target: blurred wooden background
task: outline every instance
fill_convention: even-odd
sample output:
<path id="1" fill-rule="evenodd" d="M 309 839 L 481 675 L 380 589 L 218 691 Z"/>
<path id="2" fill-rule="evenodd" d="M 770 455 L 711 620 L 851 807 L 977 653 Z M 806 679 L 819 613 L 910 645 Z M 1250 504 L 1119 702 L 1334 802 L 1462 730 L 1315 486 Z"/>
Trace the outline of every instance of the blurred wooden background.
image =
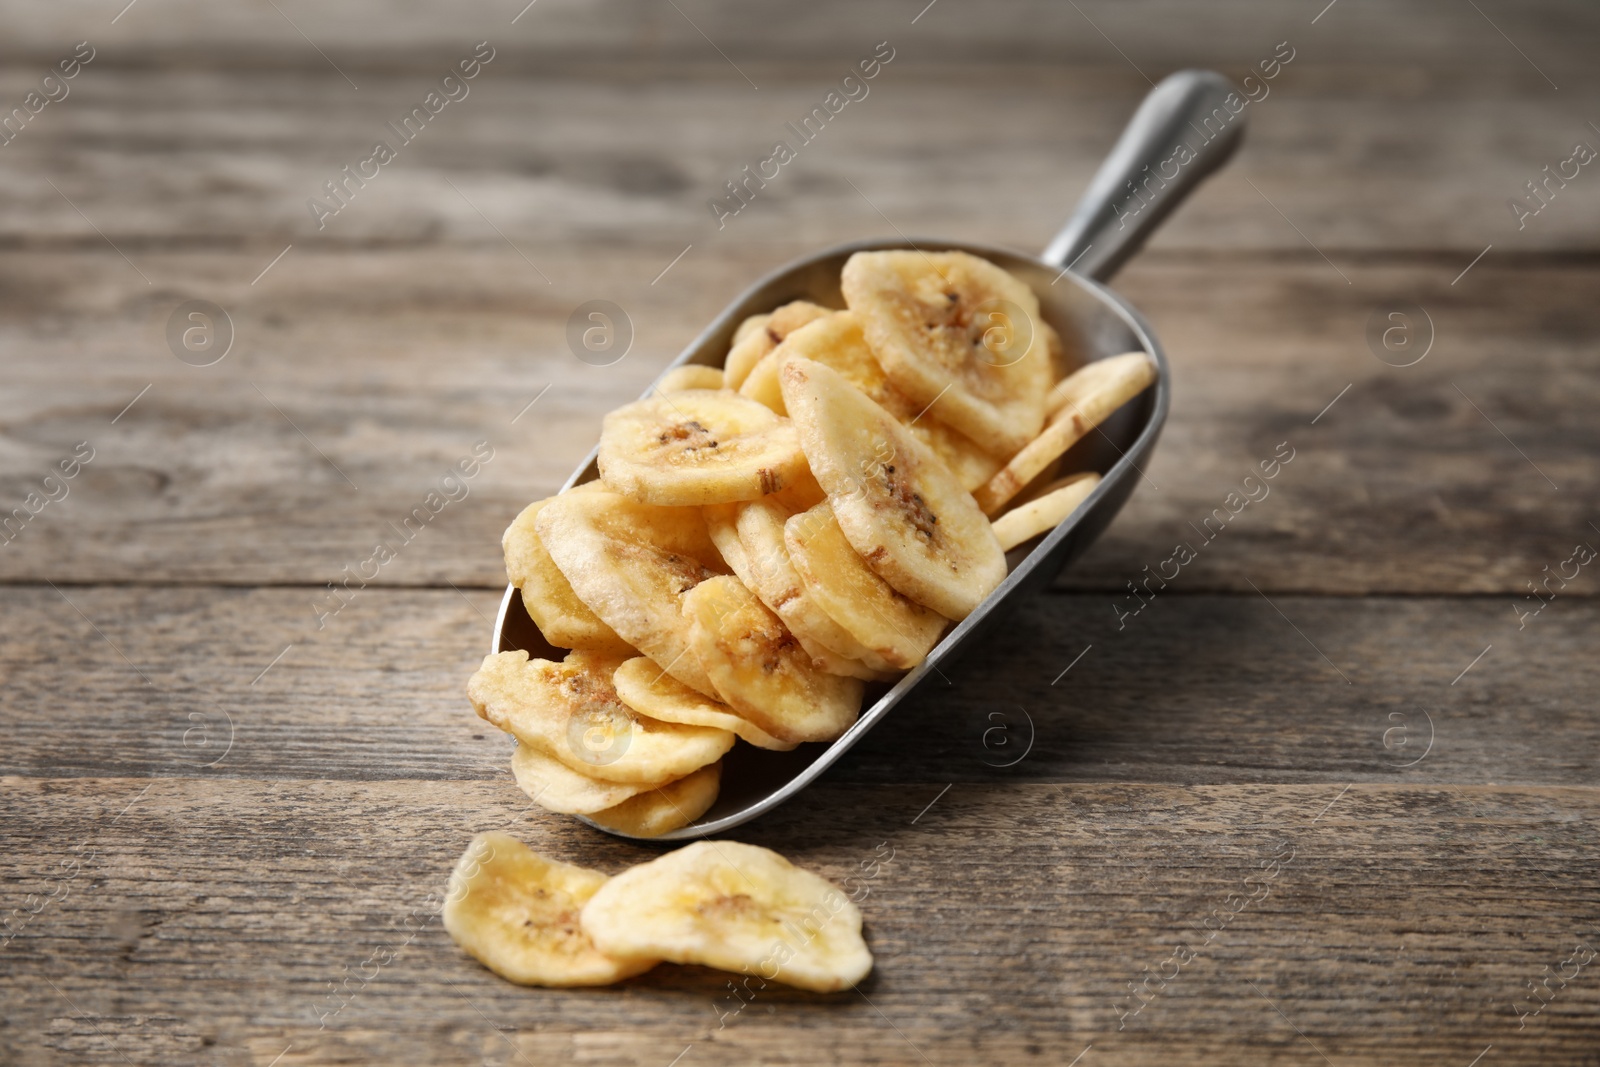
<path id="1" fill-rule="evenodd" d="M 1600 938 L 1596 568 L 1568 562 L 1600 525 L 1600 171 L 1584 165 L 1521 230 L 1506 202 L 1600 136 L 1600 11 L 1575 1 L 1006 2 L 350 2 L 73 1 L 0 6 L 0 115 L 86 40 L 95 57 L 0 150 L 0 513 L 65 489 L 0 547 L 1 786 L 0 1062 L 21 1064 L 668 1063 L 1600 1063 L 1600 970 L 1572 968 Z M 653 853 L 525 808 L 502 739 L 472 716 L 461 690 L 484 649 L 502 578 L 498 534 L 523 503 L 552 490 L 595 441 L 600 413 L 633 397 L 755 275 L 825 244 L 894 231 L 1042 248 L 1152 80 L 1187 65 L 1243 76 L 1284 43 L 1295 53 L 1249 114 L 1246 145 L 1116 281 L 1162 335 L 1176 368 L 1175 406 L 1148 481 L 1092 553 L 928 698 L 906 706 L 798 802 L 736 834 L 840 879 L 893 848 L 863 907 L 879 968 L 860 992 L 822 998 L 770 988 L 732 1017 L 725 975 L 666 967 L 610 991 L 548 992 L 507 986 L 456 951 L 428 903 L 473 831 L 504 828 L 570 860 L 613 871 Z M 719 230 L 705 204 L 883 40 L 896 57 L 749 207 Z M 495 51 L 478 78 L 319 230 L 306 205 L 483 40 Z M 1157 600 L 1118 631 L 1114 604 L 1283 440 L 1297 458 Z M 482 439 L 495 459 L 359 596 L 320 629 L 314 605 Z M 590 367 L 566 348 L 567 315 L 593 298 L 625 308 L 636 338 L 620 363 Z M 168 319 L 189 299 L 224 307 L 235 337 L 221 362 L 195 367 L 168 349 Z M 1368 324 L 1409 303 L 1426 308 L 1434 343 L 1418 364 L 1369 349 Z M 94 456 L 69 482 L 43 481 L 82 441 Z"/>

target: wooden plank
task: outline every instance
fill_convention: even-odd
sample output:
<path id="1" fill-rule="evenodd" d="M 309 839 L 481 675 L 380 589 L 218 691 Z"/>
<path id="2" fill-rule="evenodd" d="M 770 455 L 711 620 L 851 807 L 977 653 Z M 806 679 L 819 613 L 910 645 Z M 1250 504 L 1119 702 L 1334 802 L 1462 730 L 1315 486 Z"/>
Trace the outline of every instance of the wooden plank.
<path id="1" fill-rule="evenodd" d="M 162 63 L 228 70 L 267 63 L 325 73 L 331 70 L 307 39 L 349 71 L 438 64 L 446 43 L 489 38 L 530 63 L 588 65 L 607 59 L 721 62 L 718 49 L 741 65 L 802 59 L 840 61 L 840 38 L 874 41 L 886 35 L 922 56 L 955 63 L 1061 64 L 1110 63 L 1123 70 L 1233 64 L 1247 70 L 1255 57 L 1241 54 L 1244 45 L 1290 38 L 1323 55 L 1380 65 L 1406 64 L 1415 83 L 1439 71 L 1477 71 L 1481 78 L 1516 70 L 1531 87 L 1554 91 L 1493 27 L 1499 26 L 1564 87 L 1587 71 L 1581 44 L 1596 32 L 1596 14 L 1583 6 L 1547 0 L 1487 9 L 1494 22 L 1447 0 L 1426 0 L 1401 7 L 1349 4 L 1324 14 L 1322 5 L 1281 5 L 1262 0 L 1225 0 L 1200 7 L 1177 0 L 1082 4 L 1078 10 L 1041 0 L 1011 0 L 984 8 L 859 0 L 820 0 L 801 11 L 779 4 L 748 5 L 732 0 L 694 0 L 677 12 L 646 0 L 605 0 L 584 4 L 534 6 L 467 0 L 445 11 L 408 7 L 401 18 L 375 2 L 322 6 L 311 0 L 281 0 L 278 11 L 247 5 L 213 5 L 200 0 L 169 0 L 156 15 L 136 8 L 113 24 L 92 0 L 65 0 L 43 11 L 9 0 L 0 13 L 14 27 L 0 56 L 50 62 L 62 44 L 95 34 L 114 65 Z"/>
<path id="2" fill-rule="evenodd" d="M 135 259 L 160 248 L 252 245 L 267 260 L 292 241 L 298 249 L 451 243 L 504 248 L 502 233 L 547 271 L 576 245 L 648 242 L 662 251 L 656 271 L 686 245 L 760 253 L 775 244 L 813 247 L 885 232 L 990 240 L 1038 250 L 1060 226 L 1149 85 L 1129 68 L 918 66 L 909 47 L 827 129 L 805 144 L 785 127 L 810 113 L 857 55 L 845 52 L 823 64 L 760 70 L 759 94 L 728 67 L 521 74 L 492 64 L 408 144 L 389 130 L 437 80 L 437 72 L 364 74 L 359 94 L 330 69 L 231 73 L 87 69 L 66 101 L 48 107 L 0 153 L 0 175 L 12 193 L 0 209 L 0 245 L 103 249 L 107 237 Z M 1593 250 L 1600 241 L 1600 181 L 1585 175 L 1550 187 L 1551 203 L 1519 228 L 1507 198 L 1533 199 L 1524 186 L 1570 156 L 1575 142 L 1598 143 L 1577 94 L 1485 92 L 1480 85 L 1420 93 L 1408 77 L 1376 68 L 1301 69 L 1298 58 L 1273 81 L 1270 95 L 1245 110 L 1251 129 L 1240 157 L 1167 223 L 1155 249 L 1325 251 L 1349 273 L 1352 255 L 1391 249 L 1448 249 L 1457 272 L 1490 242 L 1497 252 Z M 781 138 L 799 154 L 721 227 L 707 202 L 729 196 L 725 183 L 770 156 Z M 320 220 L 307 207 L 312 197 L 337 208 L 324 185 L 369 156 L 380 139 L 398 151 L 395 160 L 346 185 L 347 206 Z M 1270 57 L 1277 38 L 1252 32 L 1249 54 Z M 17 77 L 5 95 L 19 100 L 32 84 Z"/>
<path id="3" fill-rule="evenodd" d="M 1592 788 L 1443 788 L 1389 785 L 1224 786 L 1046 785 L 1012 780 L 952 790 L 923 812 L 938 786 L 823 784 L 808 808 L 790 807 L 740 835 L 840 881 L 854 874 L 878 966 L 860 992 L 821 997 L 770 986 L 736 1002 L 722 973 L 666 965 L 614 989 L 550 991 L 513 988 L 458 952 L 432 916 L 449 867 L 474 830 L 508 828 L 561 858 L 614 872 L 655 852 L 532 813 L 491 784 L 7 779 L 1 862 L 8 908 L 23 907 L 0 977 L 8 1018 L 0 1036 L 6 1062 L 326 1063 L 330 1061 L 665 1064 L 693 1044 L 683 1063 L 1067 1063 L 1092 1043 L 1095 1063 L 1308 1063 L 1469 1062 L 1492 1043 L 1496 1063 L 1576 1062 L 1594 1048 L 1600 996 L 1591 968 L 1549 983 L 1549 1004 L 1532 1016 L 1528 988 L 1600 936 L 1593 860 L 1600 800 Z"/>
<path id="4" fill-rule="evenodd" d="M 788 246 L 745 257 L 714 249 L 684 257 L 657 286 L 650 282 L 675 255 L 601 248 L 547 262 L 548 287 L 510 250 L 292 252 L 252 286 L 274 254 L 140 254 L 154 289 L 114 254 L 0 254 L 0 357 L 7 365 L 6 403 L 0 414 L 0 504 L 14 509 L 81 440 L 97 451 L 62 501 L 49 504 L 0 551 L 0 579 L 84 582 L 328 583 L 371 556 L 480 439 L 495 457 L 381 572 L 376 582 L 490 587 L 503 580 L 498 536 L 522 505 L 554 490 L 595 442 L 602 413 L 634 397 L 748 280 L 802 250 Z M 1173 359 L 1175 404 L 1156 458 L 1123 517 L 1064 580 L 1071 588 L 1124 591 L 1187 542 L 1229 520 L 1174 583 L 1185 591 L 1467 592 L 1524 595 L 1585 541 L 1600 544 L 1587 503 L 1600 495 L 1596 407 L 1600 400 L 1594 265 L 1484 260 L 1455 286 L 1453 261 L 1352 266 L 1350 287 L 1320 258 L 1198 258 L 1150 253 L 1119 284 L 1156 326 Z M 163 332 L 180 301 L 202 295 L 222 304 L 234 321 L 236 348 L 217 365 L 199 369 L 173 358 Z M 563 330 L 574 307 L 600 296 L 626 307 L 637 335 L 633 350 L 615 366 L 588 366 L 568 351 Z M 1402 298 L 1427 307 L 1439 341 L 1420 364 L 1400 369 L 1378 361 L 1364 340 L 1368 322 Z M 1227 502 L 1251 471 L 1286 442 L 1295 455 L 1256 505 Z M 1580 577 L 1570 592 L 1593 593 Z"/>
<path id="5" fill-rule="evenodd" d="M 1052 595 L 1027 602 L 994 636 L 926 686 L 828 772 L 829 780 L 868 783 L 1049 781 L 1199 783 L 1593 784 L 1600 766 L 1600 744 L 1590 718 L 1600 672 L 1590 652 L 1600 640 L 1600 601 L 1558 599 L 1519 631 L 1508 599 L 1217 597 L 1174 594 L 1156 599 L 1119 629 L 1111 595 Z M 0 638 L 8 728 L 0 772 L 41 777 L 187 775 L 211 777 L 478 780 L 514 796 L 507 739 L 472 714 L 463 687 L 487 648 L 495 598 L 491 592 L 368 590 L 318 630 L 309 589 L 17 587 L 8 588 Z"/>

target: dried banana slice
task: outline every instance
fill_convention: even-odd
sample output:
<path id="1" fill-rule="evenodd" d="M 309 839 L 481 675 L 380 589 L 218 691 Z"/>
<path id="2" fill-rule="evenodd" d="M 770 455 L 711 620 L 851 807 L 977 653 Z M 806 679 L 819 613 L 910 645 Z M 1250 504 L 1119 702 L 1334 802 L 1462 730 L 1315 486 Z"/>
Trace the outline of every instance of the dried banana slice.
<path id="1" fill-rule="evenodd" d="M 1058 381 L 1068 376 L 1082 364 L 1081 356 L 1076 352 L 1069 354 L 1060 333 L 1046 321 L 1041 319 L 1039 324 L 1044 335 L 1051 368 L 1051 381 Z"/>
<path id="2" fill-rule="evenodd" d="M 684 613 L 691 622 L 692 649 L 726 703 L 770 735 L 785 742 L 834 740 L 856 720 L 863 693 L 862 681 L 821 672 L 780 620 L 734 576 L 724 576 L 703 582 L 684 597 Z"/>
<path id="3" fill-rule="evenodd" d="M 588 820 L 600 826 L 633 837 L 656 837 L 690 824 L 708 811 L 717 798 L 720 789 L 721 765 L 719 761 L 654 790 L 643 792 L 612 808 L 587 815 Z"/>
<path id="4" fill-rule="evenodd" d="M 700 964 L 775 980 L 806 990 L 828 992 L 851 988 L 870 972 L 873 960 L 861 933 L 862 917 L 854 904 L 833 884 L 767 849 L 731 841 L 700 841 L 617 875 L 602 887 L 582 910 L 582 929 L 606 952 L 624 957 Z"/>
<path id="5" fill-rule="evenodd" d="M 828 497 L 807 465 L 803 475 L 794 482 L 775 493 L 763 498 L 780 505 L 792 512 L 804 511 Z"/>
<path id="6" fill-rule="evenodd" d="M 823 626 L 829 627 L 841 637 L 845 648 L 856 643 L 821 612 L 806 602 L 780 595 L 775 605 L 755 587 L 756 571 L 738 533 L 736 521 L 742 509 L 754 507 L 770 509 L 786 518 L 791 512 L 777 502 L 777 494 L 741 504 L 713 505 L 702 509 L 712 538 L 736 576 L 782 618 L 817 668 L 829 673 L 869 679 L 880 679 L 887 676 L 812 640 L 807 634 Z M 804 632 L 789 624 L 791 618 L 798 617 L 803 629 L 809 616 L 814 616 L 810 630 Z M 778 543 L 781 548 L 781 518 Z"/>
<path id="7" fill-rule="evenodd" d="M 784 540 L 785 523 L 797 510 L 788 508 L 770 497 L 737 506 L 734 529 L 745 569 L 734 568 L 736 573 L 767 607 L 778 615 L 822 671 L 870 680 L 887 680 L 894 677 L 894 667 L 863 645 L 808 596 Z"/>
<path id="8" fill-rule="evenodd" d="M 1140 349 L 1118 355 L 1091 361 L 1056 383 L 1048 394 L 1046 402 L 1048 417 L 1047 422 L 1055 422 L 1072 409 L 1094 404 L 1096 395 L 1125 379 L 1137 380 L 1148 375 L 1152 381 L 1156 370 L 1153 359 Z"/>
<path id="9" fill-rule="evenodd" d="M 1058 458 L 1104 420 L 1156 380 L 1156 365 L 1148 354 L 1138 351 L 1094 361 L 1057 384 L 1051 393 L 1052 417 L 1049 425 L 1010 460 L 1005 467 L 973 495 L 985 513 L 993 516 L 1052 461 Z"/>
<path id="10" fill-rule="evenodd" d="M 726 569 L 697 509 L 646 506 L 609 492 L 566 493 L 545 505 L 536 522 L 539 538 L 579 598 L 630 645 L 651 658 L 679 680 L 711 696 L 716 692 L 693 656 L 687 653 L 687 626 L 681 614 L 681 595 L 695 584 Z"/>
<path id="11" fill-rule="evenodd" d="M 736 576 L 746 583 L 750 583 L 748 558 L 737 534 L 736 521 L 740 509 L 746 505 L 734 503 L 705 506 L 701 510 L 708 533 L 724 561 Z"/>
<path id="12" fill-rule="evenodd" d="M 1044 397 L 1054 377 L 1036 295 L 1024 284 L 994 264 L 963 252 L 882 251 L 854 253 L 843 268 L 840 282 L 848 308 L 859 316 L 869 344 L 891 381 L 920 405 L 937 405 L 937 416 L 997 455 L 1010 455 L 1037 434 L 1044 422 Z"/>
<path id="13" fill-rule="evenodd" d="M 1053 529 L 1071 515 L 1099 484 L 1100 475 L 1090 472 L 1063 478 L 1038 497 L 1010 510 L 995 520 L 993 524 L 996 535 L 1003 548 L 1007 551 L 1038 535 Z"/>
<path id="14" fill-rule="evenodd" d="M 892 669 L 907 670 L 919 664 L 938 641 L 948 619 L 900 594 L 868 567 L 843 534 L 829 505 L 825 503 L 787 520 L 784 539 L 791 560 L 808 596 L 852 637 Z"/>
<path id="15" fill-rule="evenodd" d="M 738 390 L 740 394 L 761 404 L 779 416 L 787 415 L 779 385 L 778 370 L 785 355 L 784 344 L 780 344 L 765 356 L 750 372 Z"/>
<path id="16" fill-rule="evenodd" d="M 756 367 L 740 391 L 784 416 L 788 412 L 782 399 L 778 371 L 784 361 L 792 355 L 812 359 L 834 369 L 903 424 L 945 461 L 967 489 L 983 484 L 1002 465 L 1000 460 L 986 452 L 976 443 L 928 413 L 928 405 L 918 403 L 892 385 L 868 345 L 857 315 L 842 311 L 809 324 L 793 333 Z"/>
<path id="17" fill-rule="evenodd" d="M 550 498 L 529 504 L 507 528 L 502 539 L 508 580 L 519 589 L 525 609 L 540 631 L 551 644 L 564 648 L 585 648 L 626 656 L 632 648 L 585 605 L 552 559 L 538 536 L 535 519 Z"/>
<path id="18" fill-rule="evenodd" d="M 687 364 L 669 369 L 656 383 L 653 390 L 661 395 L 693 389 L 720 390 L 724 388 L 724 376 L 721 369 L 702 365 Z"/>
<path id="19" fill-rule="evenodd" d="M 744 321 L 736 331 L 734 343 L 725 361 L 724 373 L 726 388 L 739 389 L 755 365 L 792 332 L 809 322 L 829 314 L 830 310 L 806 301 L 794 301 L 779 308 L 768 316 L 754 316 Z M 763 319 L 760 329 L 748 328 L 754 319 Z"/>
<path id="20" fill-rule="evenodd" d="M 641 502 L 669 506 L 695 506 L 752 499 L 778 490 L 800 478 L 806 463 L 793 426 L 757 403 L 729 391 L 697 389 L 650 397 L 615 410 L 604 418 L 597 459 L 602 478 L 610 489 Z"/>
<path id="21" fill-rule="evenodd" d="M 950 470 L 962 488 L 970 493 L 987 482 L 1003 465 L 1003 461 L 985 450 L 965 435 L 924 413 L 907 424 L 907 428 L 933 452 Z"/>
<path id="22" fill-rule="evenodd" d="M 812 359 L 834 369 L 893 416 L 935 452 L 957 476 L 963 487 L 970 490 L 985 483 L 1003 464 L 975 442 L 930 414 L 927 405 L 917 403 L 890 382 L 868 345 L 857 315 L 851 312 L 840 312 L 809 324 L 795 331 L 754 369 L 740 391 L 780 414 L 788 414 L 782 398 L 778 372 L 783 362 L 792 355 Z"/>
<path id="23" fill-rule="evenodd" d="M 884 410 L 830 367 L 794 356 L 783 364 L 783 391 L 812 470 L 827 493 L 838 526 L 869 567 L 898 592 L 948 618 L 961 619 L 970 613 L 1007 576 L 1004 555 L 986 518 L 946 465 Z"/>
<path id="24" fill-rule="evenodd" d="M 671 678 L 646 657 L 636 657 L 620 663 L 613 675 L 613 683 L 621 700 L 639 714 L 660 721 L 728 730 L 752 744 L 769 750 L 786 751 L 795 747 L 795 742 L 779 741 L 725 704 L 710 699 Z"/>
<path id="25" fill-rule="evenodd" d="M 597 949 L 580 926 L 580 911 L 607 881 L 605 874 L 542 858 L 515 839 L 500 833 L 481 833 L 474 838 L 452 872 L 441 916 L 446 929 L 461 948 L 503 978 L 520 984 L 556 987 L 604 985 L 644 972 L 659 962 L 636 952 L 626 959 L 610 957 Z"/>
<path id="26" fill-rule="evenodd" d="M 737 345 L 758 330 L 764 329 L 771 317 L 770 313 L 749 316 L 740 322 L 733 335 L 731 345 Z"/>
<path id="27" fill-rule="evenodd" d="M 601 780 L 658 786 L 719 759 L 734 744 L 734 735 L 728 731 L 660 722 L 637 714 L 619 699 L 611 679 L 620 660 L 573 652 L 561 663 L 529 658 L 523 650 L 488 655 L 468 684 L 468 696 L 481 717 L 573 770 Z"/>
<path id="28" fill-rule="evenodd" d="M 512 771 L 518 786 L 534 801 L 548 810 L 566 814 L 587 814 L 614 807 L 636 795 L 652 788 L 651 784 L 611 782 L 593 778 L 574 770 L 531 745 L 518 743 L 512 755 Z"/>

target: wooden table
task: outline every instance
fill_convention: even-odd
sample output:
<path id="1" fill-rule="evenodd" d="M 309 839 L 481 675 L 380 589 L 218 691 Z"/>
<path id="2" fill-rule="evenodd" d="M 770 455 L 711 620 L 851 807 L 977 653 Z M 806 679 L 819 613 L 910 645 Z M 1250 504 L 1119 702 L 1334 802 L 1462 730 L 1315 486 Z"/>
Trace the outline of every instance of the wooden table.
<path id="1" fill-rule="evenodd" d="M 1594 1064 L 1600 1045 L 1600 817 L 1596 567 L 1572 562 L 1577 544 L 1599 545 L 1600 175 L 1591 164 L 1535 202 L 1524 185 L 1599 140 L 1594 7 L 1572 3 L 1105 3 L 674 3 L 240 4 L 3 3 L 5 109 L 86 39 L 95 57 L 0 150 L 0 509 L 43 501 L 0 550 L 4 724 L 0 1063 L 79 1064 L 1261 1063 Z M 933 690 L 898 711 L 799 801 L 735 833 L 840 880 L 875 860 L 863 906 L 877 970 L 859 991 L 821 997 L 770 987 L 745 1003 L 718 972 L 667 966 L 613 989 L 561 993 L 512 987 L 464 957 L 434 912 L 449 867 L 474 831 L 504 828 L 558 857 L 613 872 L 656 853 L 530 808 L 509 777 L 507 744 L 464 701 L 503 584 L 498 534 L 523 503 L 551 491 L 594 441 L 601 412 L 637 395 L 706 320 L 755 275 L 827 243 L 900 231 L 1042 248 L 1152 78 L 1186 65 L 1246 75 L 1282 43 L 1294 56 L 1249 109 L 1248 144 L 1118 280 L 1172 352 L 1176 402 L 1148 481 L 1093 552 Z M 719 229 L 706 205 L 883 40 L 895 58 L 747 208 Z M 320 228 L 308 206 L 485 39 L 494 58 Z M 1295 458 L 1141 613 L 1117 624 L 1119 599 L 1285 441 Z M 494 459 L 335 615 L 327 597 L 481 440 Z M 564 341 L 569 313 L 592 298 L 625 308 L 635 340 L 613 366 L 579 363 Z M 234 340 L 219 363 L 168 342 L 190 299 L 225 308 Z M 1431 328 L 1412 312 L 1410 350 L 1368 346 L 1405 304 L 1421 305 Z"/>

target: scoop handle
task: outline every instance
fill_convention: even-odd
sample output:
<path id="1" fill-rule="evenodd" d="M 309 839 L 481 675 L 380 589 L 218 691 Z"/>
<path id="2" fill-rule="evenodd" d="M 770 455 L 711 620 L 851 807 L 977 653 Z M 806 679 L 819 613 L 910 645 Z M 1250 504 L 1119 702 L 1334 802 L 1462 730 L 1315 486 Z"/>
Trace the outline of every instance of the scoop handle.
<path id="1" fill-rule="evenodd" d="M 1139 248 L 1160 223 L 1202 180 L 1229 159 L 1243 137 L 1248 101 L 1227 77 L 1212 71 L 1191 69 L 1176 72 L 1163 79 L 1145 98 L 1088 187 L 1070 219 L 1043 252 L 1041 259 L 1102 282 L 1108 280 Z"/>

